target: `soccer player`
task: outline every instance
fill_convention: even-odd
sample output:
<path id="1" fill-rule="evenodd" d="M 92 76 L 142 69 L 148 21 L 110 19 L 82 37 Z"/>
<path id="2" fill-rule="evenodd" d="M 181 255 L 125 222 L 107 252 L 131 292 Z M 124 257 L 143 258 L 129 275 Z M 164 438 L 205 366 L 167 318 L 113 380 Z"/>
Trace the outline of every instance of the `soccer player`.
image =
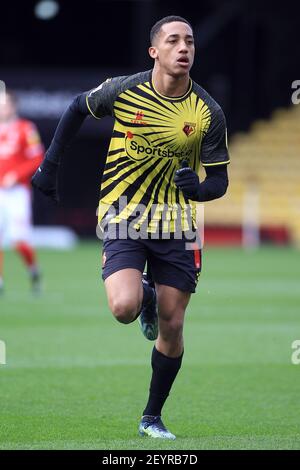
<path id="1" fill-rule="evenodd" d="M 35 251 L 30 243 L 31 219 L 30 179 L 43 159 L 44 151 L 39 135 L 35 126 L 32 122 L 18 117 L 16 103 L 12 94 L 6 93 L 4 102 L 0 105 L 0 291 L 3 291 L 3 253 L 1 248 L 4 238 L 12 245 L 21 256 L 27 268 L 31 282 L 33 292 L 37 293 L 40 289 L 40 272 Z"/>
<path id="2" fill-rule="evenodd" d="M 115 122 L 102 180 L 99 209 L 99 222 L 104 233 L 102 274 L 111 311 L 118 321 L 127 324 L 138 318 L 144 335 L 151 340 L 156 340 L 152 353 L 152 374 L 149 397 L 139 425 L 139 434 L 156 438 L 175 439 L 174 434 L 167 430 L 161 419 L 161 412 L 181 365 L 183 354 L 183 326 L 186 307 L 196 287 L 201 265 L 201 253 L 199 249 L 187 249 L 188 241 L 195 241 L 195 203 L 216 199 L 224 195 L 228 186 L 227 165 L 229 161 L 226 139 L 226 125 L 224 115 L 219 105 L 189 75 L 195 53 L 192 27 L 183 17 L 169 16 L 158 21 L 151 30 L 149 54 L 154 61 L 154 69 L 133 75 L 110 78 L 96 88 L 75 98 L 62 117 L 44 161 L 33 178 L 33 185 L 52 198 L 57 199 L 57 176 L 60 160 L 66 148 L 86 117 L 92 114 L 97 120 L 109 114 L 115 118 Z M 198 173 L 200 162 L 206 170 L 206 179 L 200 183 Z M 147 274 L 142 273 L 147 262 Z"/>

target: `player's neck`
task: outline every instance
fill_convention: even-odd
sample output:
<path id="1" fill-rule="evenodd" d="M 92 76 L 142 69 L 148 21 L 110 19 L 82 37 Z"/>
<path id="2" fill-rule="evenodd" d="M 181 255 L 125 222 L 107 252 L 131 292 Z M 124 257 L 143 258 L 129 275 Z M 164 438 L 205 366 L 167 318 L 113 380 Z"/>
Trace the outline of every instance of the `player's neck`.
<path id="1" fill-rule="evenodd" d="M 174 77 L 168 74 L 162 72 L 158 70 L 154 67 L 152 74 L 152 82 L 155 88 L 159 93 L 168 97 L 178 97 L 184 95 L 188 91 L 190 80 L 189 74 L 184 75 L 179 77 Z"/>

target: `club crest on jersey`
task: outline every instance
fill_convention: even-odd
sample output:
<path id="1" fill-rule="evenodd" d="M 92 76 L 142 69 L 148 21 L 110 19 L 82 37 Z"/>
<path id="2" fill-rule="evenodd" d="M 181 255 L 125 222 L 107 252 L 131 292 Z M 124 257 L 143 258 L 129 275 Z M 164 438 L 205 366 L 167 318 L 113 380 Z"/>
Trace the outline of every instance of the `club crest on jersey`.
<path id="1" fill-rule="evenodd" d="M 135 114 L 135 118 L 131 120 L 132 123 L 145 125 L 149 124 L 147 122 L 143 120 L 144 116 L 144 113 L 142 111 L 138 110 L 137 110 Z"/>
<path id="2" fill-rule="evenodd" d="M 184 124 L 183 131 L 186 135 L 188 137 L 193 134 L 194 134 L 196 127 L 196 123 L 189 122 L 185 122 Z"/>
<path id="3" fill-rule="evenodd" d="M 142 111 L 138 111 L 137 110 L 135 119 L 138 120 L 142 120 L 144 116 L 144 113 Z"/>

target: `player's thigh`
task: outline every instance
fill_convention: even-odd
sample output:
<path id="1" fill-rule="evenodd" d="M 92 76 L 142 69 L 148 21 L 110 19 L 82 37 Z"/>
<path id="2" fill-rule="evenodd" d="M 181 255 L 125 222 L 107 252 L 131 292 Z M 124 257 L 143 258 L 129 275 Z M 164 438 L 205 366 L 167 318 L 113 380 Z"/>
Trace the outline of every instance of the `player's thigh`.
<path id="1" fill-rule="evenodd" d="M 108 299 L 111 306 L 116 302 L 130 302 L 134 304 L 141 302 L 142 292 L 142 285 L 141 280 L 146 261 L 146 249 L 139 241 L 128 239 L 123 240 L 119 239 L 113 240 L 104 240 L 103 244 L 102 261 L 102 277 L 104 281 Z"/>
<path id="2" fill-rule="evenodd" d="M 139 270 L 130 268 L 125 268 L 115 272 L 106 278 L 104 282 L 108 301 L 110 308 L 114 311 L 127 308 L 134 309 L 141 304 L 143 294 L 141 278 L 142 280 L 142 274 Z"/>

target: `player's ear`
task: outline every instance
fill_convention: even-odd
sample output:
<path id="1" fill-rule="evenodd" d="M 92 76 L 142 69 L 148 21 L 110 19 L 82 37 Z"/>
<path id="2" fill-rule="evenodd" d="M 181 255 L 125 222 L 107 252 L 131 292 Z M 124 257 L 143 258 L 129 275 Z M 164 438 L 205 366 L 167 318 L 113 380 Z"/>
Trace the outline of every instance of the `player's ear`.
<path id="1" fill-rule="evenodd" d="M 158 52 L 156 47 L 152 46 L 150 46 L 148 50 L 149 54 L 152 59 L 156 59 L 158 56 Z"/>

